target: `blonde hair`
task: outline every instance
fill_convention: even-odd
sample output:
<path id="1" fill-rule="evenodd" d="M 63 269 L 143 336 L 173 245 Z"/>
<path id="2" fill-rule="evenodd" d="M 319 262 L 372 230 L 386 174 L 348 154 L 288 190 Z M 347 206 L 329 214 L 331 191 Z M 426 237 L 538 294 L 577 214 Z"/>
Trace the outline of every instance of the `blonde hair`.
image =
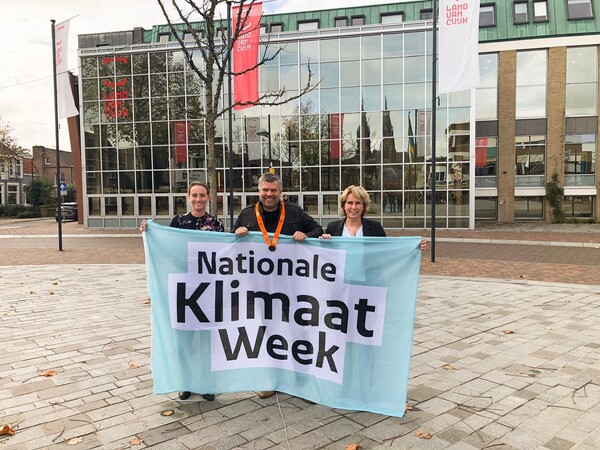
<path id="1" fill-rule="evenodd" d="M 351 194 L 364 204 L 364 208 L 361 215 L 362 217 L 368 212 L 371 201 L 368 192 L 361 186 L 350 185 L 340 194 L 340 211 L 341 215 L 345 217 L 346 213 L 344 208 L 346 201 L 348 195 Z"/>

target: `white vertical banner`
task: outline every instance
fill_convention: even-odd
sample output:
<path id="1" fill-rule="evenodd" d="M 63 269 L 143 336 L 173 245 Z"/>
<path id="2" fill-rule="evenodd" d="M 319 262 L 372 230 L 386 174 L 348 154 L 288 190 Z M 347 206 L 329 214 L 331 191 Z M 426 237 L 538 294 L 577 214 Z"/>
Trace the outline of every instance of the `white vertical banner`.
<path id="1" fill-rule="evenodd" d="M 439 17 L 439 93 L 447 93 L 469 89 L 475 87 L 479 84 L 478 33 L 479 29 L 479 11 L 480 7 L 479 0 L 440 0 Z"/>
<path id="2" fill-rule="evenodd" d="M 58 113 L 58 118 L 61 119 L 78 115 L 79 112 L 75 104 L 69 78 L 68 69 L 68 43 L 70 19 L 55 25 L 55 32 L 57 91 Z"/>

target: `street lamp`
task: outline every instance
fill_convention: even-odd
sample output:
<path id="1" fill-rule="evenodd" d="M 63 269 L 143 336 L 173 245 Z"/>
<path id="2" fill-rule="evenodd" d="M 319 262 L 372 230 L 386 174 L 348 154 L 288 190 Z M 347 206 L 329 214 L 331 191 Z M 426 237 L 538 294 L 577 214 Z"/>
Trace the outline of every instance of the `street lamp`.
<path id="1" fill-rule="evenodd" d="M 256 135 L 262 137 L 266 137 L 268 140 L 268 148 L 269 168 L 269 172 L 274 175 L 275 171 L 275 170 L 273 166 L 272 156 L 271 137 L 271 128 L 270 113 L 268 116 L 268 130 L 262 130 L 257 132 Z"/>
<path id="2" fill-rule="evenodd" d="M 268 150 L 269 168 L 269 172 L 271 173 L 275 173 L 275 170 L 273 166 L 272 159 L 272 158 L 271 136 L 269 131 L 263 131 L 265 130 L 255 133 L 259 136 L 268 138 Z"/>

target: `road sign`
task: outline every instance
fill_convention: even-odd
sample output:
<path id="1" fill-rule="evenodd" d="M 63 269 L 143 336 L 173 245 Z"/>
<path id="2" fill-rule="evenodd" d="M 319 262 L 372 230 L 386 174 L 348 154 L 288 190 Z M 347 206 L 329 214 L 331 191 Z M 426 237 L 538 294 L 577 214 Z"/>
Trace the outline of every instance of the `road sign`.
<path id="1" fill-rule="evenodd" d="M 67 194 L 67 184 L 65 182 L 61 182 L 59 188 L 60 186 L 60 195 L 62 196 L 66 196 Z"/>

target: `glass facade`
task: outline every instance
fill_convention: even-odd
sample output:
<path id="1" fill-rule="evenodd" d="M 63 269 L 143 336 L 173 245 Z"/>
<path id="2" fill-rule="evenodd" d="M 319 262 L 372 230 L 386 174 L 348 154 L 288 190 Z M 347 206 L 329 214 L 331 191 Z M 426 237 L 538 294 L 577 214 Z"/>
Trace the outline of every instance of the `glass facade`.
<path id="1" fill-rule="evenodd" d="M 315 39 L 287 38 L 282 33 L 261 49 L 263 53 L 277 56 L 259 69 L 260 92 L 276 91 L 284 88 L 293 96 L 311 80 L 314 89 L 300 98 L 280 106 L 257 106 L 235 112 L 233 131 L 234 215 L 256 200 L 257 180 L 272 162 L 288 196 L 324 223 L 339 217 L 337 205 L 339 192 L 352 183 L 365 186 L 372 198 L 371 218 L 382 221 L 386 228 L 424 228 L 431 213 L 431 83 L 432 77 L 431 32 L 426 30 L 382 32 L 356 33 L 347 36 Z M 206 181 L 207 139 L 202 118 L 203 88 L 197 75 L 185 64 L 182 51 L 159 48 L 113 56 L 111 52 L 82 57 L 82 75 L 85 177 L 89 226 L 124 226 L 148 216 L 165 219 L 186 210 L 185 193 L 189 181 Z M 468 91 L 441 97 L 437 117 L 436 212 L 439 227 L 469 227 L 470 147 L 470 108 Z M 225 193 L 229 187 L 228 130 L 226 116 L 218 119 L 216 133 L 218 193 Z M 215 212 L 222 217 L 230 199 L 223 194 Z M 269 129 L 269 143 L 256 132 Z M 201 67 L 200 57 L 194 60 Z"/>
<path id="2" fill-rule="evenodd" d="M 480 5 L 480 80 L 472 105 L 469 91 L 437 96 L 436 129 L 432 131 L 432 61 L 431 5 L 424 0 L 262 16 L 261 32 L 270 45 L 261 51 L 272 59 L 259 69 L 259 91 L 263 93 L 285 89 L 290 99 L 310 83 L 311 90 L 300 98 L 278 106 L 257 106 L 235 112 L 230 143 L 227 116 L 217 119 L 215 137 L 218 203 L 210 211 L 226 219 L 257 200 L 257 179 L 272 163 L 289 198 L 325 224 L 339 217 L 338 193 L 350 184 L 362 184 L 374 199 L 371 216 L 389 228 L 428 228 L 434 207 L 439 228 L 473 227 L 474 219 L 508 221 L 526 219 L 549 220 L 544 213 L 544 185 L 555 169 L 563 173 L 566 216 L 598 218 L 596 163 L 598 156 L 598 36 L 600 25 L 590 0 L 514 0 L 507 2 L 485 2 Z M 148 29 L 80 36 L 80 90 L 83 138 L 82 147 L 86 224 L 91 227 L 135 227 L 143 217 L 154 217 L 161 222 L 187 210 L 185 188 L 193 180 L 208 181 L 208 132 L 202 116 L 205 110 L 204 85 L 188 65 L 172 31 L 165 24 Z M 203 71 L 203 60 L 194 48 L 193 34 L 204 36 L 203 23 L 176 30 L 188 45 L 193 62 Z M 436 168 L 433 174 L 431 158 L 435 130 Z M 233 176 L 230 180 L 230 149 L 233 154 Z M 233 200 L 228 197 L 229 186 L 233 186 Z M 226 85 L 220 103 L 227 100 Z M 219 23 L 217 36 L 226 29 Z M 430 193 L 435 182 L 436 196 Z"/>

